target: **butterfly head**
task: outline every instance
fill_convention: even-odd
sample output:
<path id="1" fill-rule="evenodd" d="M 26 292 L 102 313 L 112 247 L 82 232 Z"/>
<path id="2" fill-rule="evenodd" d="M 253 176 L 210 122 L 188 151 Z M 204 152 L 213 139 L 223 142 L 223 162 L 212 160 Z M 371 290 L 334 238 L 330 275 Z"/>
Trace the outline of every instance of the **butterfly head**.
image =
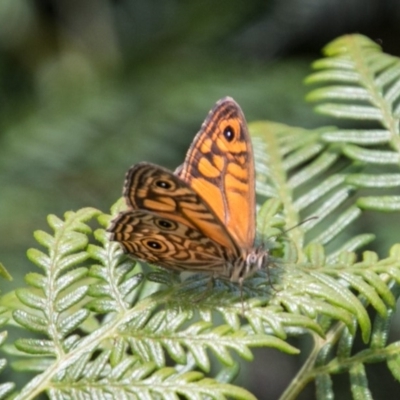
<path id="1" fill-rule="evenodd" d="M 230 273 L 230 280 L 233 282 L 238 282 L 241 286 L 244 280 L 249 277 L 253 275 L 258 271 L 267 268 L 270 260 L 269 254 L 268 250 L 266 250 L 261 246 L 259 247 L 253 248 L 243 253 L 241 257 L 237 259 L 237 260 Z"/>

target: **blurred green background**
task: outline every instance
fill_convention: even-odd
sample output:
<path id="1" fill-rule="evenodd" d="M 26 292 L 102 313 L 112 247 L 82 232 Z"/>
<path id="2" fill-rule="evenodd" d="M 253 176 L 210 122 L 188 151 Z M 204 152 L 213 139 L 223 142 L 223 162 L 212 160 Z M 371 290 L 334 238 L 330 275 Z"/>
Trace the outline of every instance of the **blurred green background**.
<path id="1" fill-rule="evenodd" d="M 182 162 L 185 153 L 207 112 L 220 97 L 230 95 L 241 104 L 248 121 L 267 119 L 310 128 L 326 124 L 339 124 L 316 115 L 303 99 L 308 89 L 301 83 L 310 70 L 310 63 L 320 56 L 321 47 L 334 38 L 345 33 L 359 32 L 379 41 L 388 53 L 399 55 L 400 3 L 395 1 L 353 0 L 287 0 L 263 1 L 221 0 L 217 1 L 75 0 L 0 0 L 0 260 L 13 275 L 14 282 L 0 282 L 3 293 L 21 285 L 25 273 L 34 268 L 26 258 L 26 250 L 35 244 L 32 234 L 35 229 L 47 229 L 46 216 L 50 213 L 60 214 L 90 205 L 105 211 L 120 197 L 125 172 L 133 164 L 145 160 L 173 169 Z M 260 398 L 276 399 L 302 361 L 270 350 L 261 350 L 256 355 L 256 361 L 244 369 L 240 381 Z"/>

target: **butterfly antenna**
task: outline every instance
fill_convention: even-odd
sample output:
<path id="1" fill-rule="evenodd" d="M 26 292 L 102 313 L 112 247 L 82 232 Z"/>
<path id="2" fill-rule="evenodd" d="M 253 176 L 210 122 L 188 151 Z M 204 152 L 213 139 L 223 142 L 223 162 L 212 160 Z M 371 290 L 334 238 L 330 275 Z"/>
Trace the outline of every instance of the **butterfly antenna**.
<path id="1" fill-rule="evenodd" d="M 318 216 L 314 216 L 307 218 L 295 225 L 283 231 L 276 235 L 268 237 L 268 238 L 273 237 L 280 237 L 284 235 L 288 232 L 296 228 L 309 221 L 316 219 L 318 219 Z M 260 246 L 263 249 L 265 246 L 265 242 L 263 241 Z"/>
<path id="2" fill-rule="evenodd" d="M 266 266 L 267 275 L 268 277 L 268 282 L 273 290 L 276 292 L 277 291 L 274 286 L 271 278 L 271 274 L 270 270 L 269 265 L 268 263 Z"/>
<path id="3" fill-rule="evenodd" d="M 307 222 L 308 222 L 312 220 L 318 219 L 318 216 L 313 216 L 308 218 L 307 218 L 295 225 L 283 231 L 279 234 L 277 235 L 278 237 L 283 235 L 292 230 L 302 225 Z"/>

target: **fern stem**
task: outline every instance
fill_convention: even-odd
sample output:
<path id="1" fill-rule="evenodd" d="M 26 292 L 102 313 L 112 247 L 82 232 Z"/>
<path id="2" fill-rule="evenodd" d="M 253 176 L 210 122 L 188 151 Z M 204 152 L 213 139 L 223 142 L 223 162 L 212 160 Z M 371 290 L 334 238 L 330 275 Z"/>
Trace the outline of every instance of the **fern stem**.
<path id="1" fill-rule="evenodd" d="M 281 396 L 279 400 L 295 400 L 310 381 L 314 379 L 316 375 L 320 372 L 315 366 L 316 362 L 320 355 L 321 350 L 328 344 L 331 345 L 335 344 L 339 339 L 345 326 L 343 323 L 338 323 L 330 330 L 324 339 L 313 333 L 314 346 L 308 358 L 290 384 Z"/>
<path id="2" fill-rule="evenodd" d="M 318 338 L 316 335 L 313 335 L 315 345 L 308 358 L 290 384 L 281 396 L 279 400 L 287 400 L 296 399 L 310 380 L 312 379 L 310 372 L 314 365 L 318 356 L 320 348 L 317 346 Z"/>

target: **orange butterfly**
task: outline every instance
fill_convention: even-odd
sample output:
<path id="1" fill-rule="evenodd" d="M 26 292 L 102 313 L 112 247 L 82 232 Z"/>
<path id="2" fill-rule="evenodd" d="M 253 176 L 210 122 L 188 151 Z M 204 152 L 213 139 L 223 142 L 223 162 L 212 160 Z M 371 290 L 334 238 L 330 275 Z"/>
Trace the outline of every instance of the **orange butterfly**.
<path id="1" fill-rule="evenodd" d="M 266 267 L 269 261 L 268 251 L 254 245 L 255 235 L 255 177 L 253 152 L 246 122 L 242 110 L 232 98 L 227 97 L 218 101 L 207 117 L 189 149 L 184 162 L 174 173 L 159 166 L 144 162 L 135 165 L 128 171 L 125 182 L 124 195 L 129 209 L 119 214 L 108 229 L 111 233 L 111 240 L 119 242 L 125 252 L 136 259 L 155 264 L 168 269 L 180 271 L 200 271 L 209 273 L 213 276 L 240 283 L 241 288 L 245 278 Z"/>

